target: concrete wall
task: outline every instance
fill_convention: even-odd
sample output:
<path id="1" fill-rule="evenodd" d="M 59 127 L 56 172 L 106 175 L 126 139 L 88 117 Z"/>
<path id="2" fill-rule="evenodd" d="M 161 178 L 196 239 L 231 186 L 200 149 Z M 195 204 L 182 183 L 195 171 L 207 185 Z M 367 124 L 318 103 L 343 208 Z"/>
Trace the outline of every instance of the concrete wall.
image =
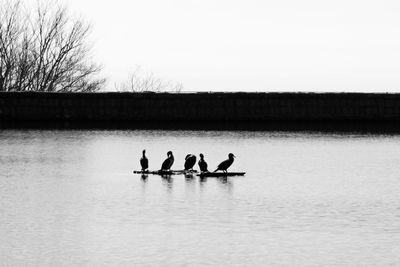
<path id="1" fill-rule="evenodd" d="M 189 122 L 231 122 L 250 121 L 255 122 L 278 121 L 400 121 L 400 94 L 365 94 L 351 93 L 345 94 L 325 93 L 321 94 L 313 93 L 186 93 L 180 94 L 158 93 L 0 93 L 0 122 L 15 121 L 106 121 L 121 122 L 125 121 L 148 122 L 166 122 L 170 121 Z"/>

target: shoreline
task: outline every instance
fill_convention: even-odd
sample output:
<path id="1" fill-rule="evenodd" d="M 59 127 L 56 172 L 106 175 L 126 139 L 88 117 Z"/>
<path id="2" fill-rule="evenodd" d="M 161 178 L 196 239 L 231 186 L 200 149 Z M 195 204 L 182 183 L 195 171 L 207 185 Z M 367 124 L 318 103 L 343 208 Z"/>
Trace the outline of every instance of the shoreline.
<path id="1" fill-rule="evenodd" d="M 215 130 L 288 131 L 386 133 L 400 133 L 400 94 L 384 93 L 238 93 L 118 93 L 112 92 L 90 93 L 72 93 L 2 92 L 0 96 L 0 128 L 5 129 L 147 129 L 174 130 Z"/>

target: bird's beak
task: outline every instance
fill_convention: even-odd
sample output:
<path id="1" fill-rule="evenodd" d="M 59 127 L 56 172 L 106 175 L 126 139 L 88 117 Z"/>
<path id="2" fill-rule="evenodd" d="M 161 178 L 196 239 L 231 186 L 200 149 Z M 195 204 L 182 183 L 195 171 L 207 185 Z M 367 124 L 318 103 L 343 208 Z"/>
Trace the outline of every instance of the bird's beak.
<path id="1" fill-rule="evenodd" d="M 237 156 L 233 155 L 234 158 L 237 158 L 235 157 Z"/>

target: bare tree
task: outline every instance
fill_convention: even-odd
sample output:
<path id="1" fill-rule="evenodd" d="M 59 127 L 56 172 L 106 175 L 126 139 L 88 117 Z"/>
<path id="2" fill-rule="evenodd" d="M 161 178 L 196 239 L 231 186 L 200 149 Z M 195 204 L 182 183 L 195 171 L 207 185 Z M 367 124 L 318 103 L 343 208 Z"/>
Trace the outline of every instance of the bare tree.
<path id="1" fill-rule="evenodd" d="M 18 21 L 20 21 L 19 14 L 18 10 L 20 5 L 19 1 L 12 4 L 8 3 L 0 8 L 0 91 L 8 91 L 11 86 L 13 82 L 12 80 L 16 67 L 16 63 L 17 53 L 16 49 L 17 43 L 21 37 L 21 30 Z"/>
<path id="2" fill-rule="evenodd" d="M 183 87 L 182 83 L 178 83 L 170 81 L 165 81 L 160 78 L 155 76 L 152 72 L 148 73 L 142 73 L 140 67 L 137 67 L 130 75 L 127 81 L 119 85 L 115 86 L 117 91 L 143 92 L 174 92 L 178 93 L 182 91 Z"/>
<path id="3" fill-rule="evenodd" d="M 26 11 L 20 1 L 0 0 L 0 91 L 30 91 L 53 92 L 90 92 L 99 90 L 106 80 L 98 77 L 101 67 L 89 61 L 90 49 L 87 43 L 91 26 L 80 20 L 71 18 L 65 6 L 61 6 L 57 1 L 44 2 L 38 1 L 35 12 Z"/>

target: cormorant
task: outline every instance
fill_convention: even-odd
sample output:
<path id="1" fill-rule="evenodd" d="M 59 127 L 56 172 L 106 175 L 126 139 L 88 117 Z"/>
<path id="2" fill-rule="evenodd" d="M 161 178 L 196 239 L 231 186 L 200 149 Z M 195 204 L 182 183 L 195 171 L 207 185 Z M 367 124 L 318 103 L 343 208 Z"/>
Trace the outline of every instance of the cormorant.
<path id="1" fill-rule="evenodd" d="M 193 169 L 194 164 L 195 166 L 196 160 L 197 160 L 195 155 L 191 154 L 188 154 L 185 158 L 184 169 L 185 171 Z"/>
<path id="2" fill-rule="evenodd" d="M 222 170 L 223 172 L 227 172 L 227 169 L 231 166 L 234 161 L 235 156 L 231 153 L 229 153 L 228 158 L 228 159 L 224 161 L 219 164 L 217 169 L 213 172 L 217 172 L 218 170 Z"/>
<path id="3" fill-rule="evenodd" d="M 200 156 L 200 159 L 198 163 L 201 172 L 208 172 L 208 166 L 204 159 L 204 155 L 202 154 L 198 155 Z"/>
<path id="4" fill-rule="evenodd" d="M 167 154 L 168 157 L 167 158 L 163 163 L 161 169 L 162 170 L 170 170 L 170 169 L 172 166 L 174 162 L 174 157 L 171 151 L 168 151 Z"/>
<path id="5" fill-rule="evenodd" d="M 142 154 L 143 153 L 142 159 L 141 157 L 140 162 L 142 168 L 142 172 L 143 171 L 147 170 L 149 165 L 148 164 L 148 160 L 145 154 L 146 152 L 146 150 L 143 150 Z"/>

